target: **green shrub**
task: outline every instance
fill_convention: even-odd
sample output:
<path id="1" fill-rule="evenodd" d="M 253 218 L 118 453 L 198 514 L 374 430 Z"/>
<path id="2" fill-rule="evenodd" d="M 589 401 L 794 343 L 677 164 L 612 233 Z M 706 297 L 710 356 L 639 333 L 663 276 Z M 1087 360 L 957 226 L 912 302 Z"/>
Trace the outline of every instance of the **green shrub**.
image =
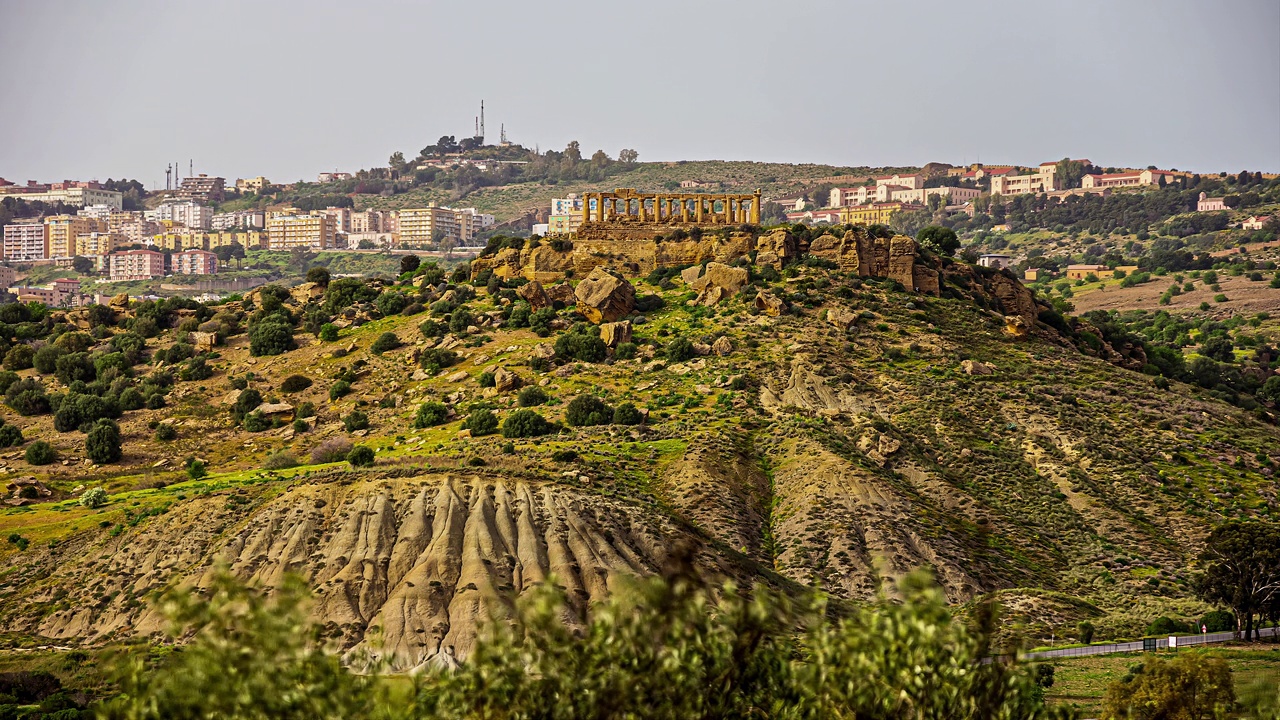
<path id="1" fill-rule="evenodd" d="M 263 469 L 270 470 L 279 470 L 291 468 L 298 466 L 300 462 L 294 454 L 288 451 L 281 450 L 269 454 L 264 460 L 263 465 Z"/>
<path id="2" fill-rule="evenodd" d="M 262 432 L 271 428 L 271 422 L 260 412 L 255 410 L 248 413 L 242 418 L 242 426 L 245 431 L 253 433 Z"/>
<path id="3" fill-rule="evenodd" d="M 495 377 L 494 373 L 485 371 L 481 373 L 478 378 L 478 383 L 481 388 L 495 387 Z"/>
<path id="4" fill-rule="evenodd" d="M 633 342 L 625 342 L 619 344 L 615 350 L 615 358 L 619 360 L 626 360 L 633 359 L 637 353 L 637 345 Z"/>
<path id="5" fill-rule="evenodd" d="M 519 407 L 532 407 L 542 405 L 549 399 L 545 391 L 540 387 L 532 385 L 521 389 L 517 397 L 517 403 Z"/>
<path id="6" fill-rule="evenodd" d="M 578 427 L 610 424 L 615 411 L 597 397 L 590 395 L 579 395 L 570 402 L 566 411 L 566 422 L 571 426 Z"/>
<path id="7" fill-rule="evenodd" d="M 4 448 L 11 447 L 23 444 L 25 440 L 21 431 L 17 426 L 6 423 L 0 427 L 0 448 Z"/>
<path id="8" fill-rule="evenodd" d="M 384 332 L 373 343 L 370 348 L 371 352 L 379 355 L 383 353 L 400 347 L 401 343 L 397 335 L 393 332 Z"/>
<path id="9" fill-rule="evenodd" d="M 9 383 L 5 392 L 5 398 L 6 404 L 21 415 L 29 416 L 50 412 L 50 403 L 43 386 L 39 381 L 33 378 L 24 378 L 13 382 Z M 0 384 L 4 384 L 1 378 Z"/>
<path id="10" fill-rule="evenodd" d="M 348 394 L 351 392 L 351 384 L 345 380 L 338 380 L 330 387 L 329 397 L 331 401 L 335 401 Z"/>
<path id="11" fill-rule="evenodd" d="M 623 403 L 614 410 L 612 422 L 617 425 L 638 425 L 642 423 L 644 418 L 641 412 L 632 403 Z"/>
<path id="12" fill-rule="evenodd" d="M 155 439 L 159 441 L 170 441 L 176 439 L 177 436 L 177 432 L 174 426 L 170 423 L 160 423 L 156 428 Z"/>
<path id="13" fill-rule="evenodd" d="M 333 342 L 338 340 L 338 328 L 331 323 L 325 323 L 320 328 L 318 336 L 320 340 L 327 342 Z"/>
<path id="14" fill-rule="evenodd" d="M 33 357 L 33 365 L 38 372 L 44 375 L 50 375 L 56 373 L 56 363 L 58 358 L 66 354 L 65 350 L 53 344 L 48 344 L 36 351 Z"/>
<path id="15" fill-rule="evenodd" d="M 551 333 L 550 323 L 556 318 L 556 311 L 550 307 L 546 307 L 533 312 L 529 317 L 529 327 L 533 332 L 541 337 L 548 337 Z"/>
<path id="16" fill-rule="evenodd" d="M 298 405 L 295 411 L 295 417 L 300 418 L 309 418 L 315 416 L 314 403 L 307 401 Z"/>
<path id="17" fill-rule="evenodd" d="M 189 381 L 196 381 L 208 379 L 213 375 L 213 369 L 209 367 L 203 357 L 197 357 L 189 360 L 179 373 L 180 380 Z"/>
<path id="18" fill-rule="evenodd" d="M 434 338 L 442 336 L 445 331 L 445 326 L 433 319 L 429 319 L 424 321 L 419 325 L 419 329 L 422 335 L 426 338 Z"/>
<path id="19" fill-rule="evenodd" d="M 97 421 L 87 435 L 85 447 L 86 456 L 93 462 L 97 464 L 104 464 L 116 462 L 121 456 L 121 439 L 119 429 L 115 422 L 106 419 L 102 419 Z"/>
<path id="20" fill-rule="evenodd" d="M 4 357 L 3 366 L 6 370 L 14 371 L 32 368 L 35 352 L 30 346 L 23 343 L 19 343 L 8 350 Z"/>
<path id="21" fill-rule="evenodd" d="M 472 436 L 477 437 L 492 434 L 498 430 L 498 421 L 495 415 L 490 411 L 486 409 L 477 409 L 470 412 L 466 420 L 463 424 L 464 429 L 470 430 Z"/>
<path id="22" fill-rule="evenodd" d="M 467 308 L 456 308 L 450 316 L 449 325 L 449 330 L 456 334 L 463 334 L 467 332 L 467 328 L 474 323 L 474 318 Z"/>
<path id="23" fill-rule="evenodd" d="M 249 330 L 250 346 L 250 355 L 255 356 L 269 356 L 282 354 L 295 348 L 293 336 L 293 328 L 275 316 L 271 316 L 254 324 Z"/>
<path id="24" fill-rule="evenodd" d="M 432 348 L 423 351 L 420 358 L 420 366 L 429 373 L 433 375 L 437 374 L 443 369 L 452 366 L 458 362 L 458 357 L 454 351 L 446 349 Z"/>
<path id="25" fill-rule="evenodd" d="M 26 449 L 24 457 L 27 463 L 38 466 L 50 464 L 54 462 L 57 458 L 57 454 L 53 447 L 47 442 L 43 440 L 36 440 Z"/>
<path id="26" fill-rule="evenodd" d="M 579 457 L 579 453 L 571 449 L 563 449 L 552 452 L 551 459 L 556 462 L 571 462 L 576 461 Z"/>
<path id="27" fill-rule="evenodd" d="M 79 501 L 80 505 L 87 508 L 94 509 L 105 505 L 108 501 L 108 495 L 102 487 L 96 487 L 85 490 L 82 494 Z"/>
<path id="28" fill-rule="evenodd" d="M 291 426 L 295 433 L 303 433 L 309 431 L 309 425 L 305 420 L 300 417 L 296 417 L 293 421 Z"/>
<path id="29" fill-rule="evenodd" d="M 448 410 L 446 406 L 441 403 L 428 401 L 420 405 L 417 411 L 413 424 L 413 428 L 424 428 L 437 426 L 446 422 L 448 415 Z"/>
<path id="30" fill-rule="evenodd" d="M 667 359 L 673 362 L 681 362 L 689 359 L 695 355 L 692 342 L 686 338 L 682 337 L 678 337 L 671 341 L 667 346 L 665 350 L 665 355 Z"/>
<path id="31" fill-rule="evenodd" d="M 503 423 L 502 428 L 502 436 L 509 438 L 519 438 L 540 436 L 548 434 L 554 431 L 554 427 L 535 411 L 527 409 L 519 409 L 509 415 Z"/>
<path id="32" fill-rule="evenodd" d="M 375 461 L 375 452 L 371 447 L 365 446 L 355 446 L 348 454 L 346 460 L 354 467 L 369 467 L 373 465 Z"/>
<path id="33" fill-rule="evenodd" d="M 367 414 L 359 410 L 353 410 L 351 413 L 341 419 L 344 428 L 349 432 L 367 429 L 369 428 L 369 420 Z"/>
<path id="34" fill-rule="evenodd" d="M 1217 632 L 1234 631 L 1236 628 L 1236 621 L 1235 617 L 1231 612 L 1224 610 L 1214 610 L 1205 614 L 1200 621 L 1206 632 Z"/>
<path id="35" fill-rule="evenodd" d="M 344 437 L 330 437 L 311 450 L 311 461 L 315 464 L 331 463 L 345 460 L 352 447 L 351 441 Z"/>
<path id="36" fill-rule="evenodd" d="M 232 418 L 236 422 L 241 422 L 244 416 L 262 404 L 263 400 L 260 392 L 253 388 L 246 388 L 239 393 L 236 400 L 231 409 Z"/>
<path id="37" fill-rule="evenodd" d="M 186 466 L 187 476 L 192 480 L 197 480 L 206 476 L 207 472 L 205 463 L 198 459 L 192 459 Z"/>
<path id="38" fill-rule="evenodd" d="M 313 382 L 310 378 L 302 375 L 295 374 L 287 377 L 283 380 L 280 386 L 281 391 L 285 393 L 296 393 L 307 389 L 312 386 Z"/>
<path id="39" fill-rule="evenodd" d="M 566 359 L 593 363 L 603 361 L 607 353 L 607 347 L 604 342 L 599 336 L 598 329 L 584 323 L 577 323 L 570 330 L 557 338 L 555 344 L 555 349 L 557 356 Z"/>

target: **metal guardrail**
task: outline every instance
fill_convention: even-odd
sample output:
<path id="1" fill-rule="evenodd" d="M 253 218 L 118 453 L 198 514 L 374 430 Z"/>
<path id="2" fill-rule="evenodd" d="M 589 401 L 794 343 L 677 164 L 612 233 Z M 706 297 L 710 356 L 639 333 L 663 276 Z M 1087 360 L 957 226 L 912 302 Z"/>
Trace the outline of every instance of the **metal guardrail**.
<path id="1" fill-rule="evenodd" d="M 1052 658 L 1097 655 L 1117 653 L 1149 651 L 1155 649 L 1166 649 L 1170 646 L 1168 637 L 1136 641 L 1085 646 L 1027 653 L 1023 657 L 1031 660 Z M 1235 632 L 1228 631 L 1193 635 L 1175 636 L 1176 648 L 1231 641 L 1235 639 Z M 1280 636 L 1280 628 L 1258 628 L 1256 632 L 1260 638 L 1272 638 Z"/>

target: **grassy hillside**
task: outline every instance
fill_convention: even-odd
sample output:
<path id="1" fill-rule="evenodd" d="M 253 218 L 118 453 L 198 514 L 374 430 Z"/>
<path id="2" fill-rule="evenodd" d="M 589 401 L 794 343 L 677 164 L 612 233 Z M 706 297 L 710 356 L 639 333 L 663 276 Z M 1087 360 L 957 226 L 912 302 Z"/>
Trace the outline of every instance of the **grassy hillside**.
<path id="1" fill-rule="evenodd" d="M 344 330 L 330 343 L 297 332 L 298 350 L 252 358 L 246 335 L 234 335 L 208 358 L 212 377 L 175 383 L 162 408 L 127 411 L 120 419 L 125 454 L 118 463 L 96 465 L 85 459 L 83 433 L 55 431 L 50 415 L 4 418 L 57 448 L 60 463 L 33 467 L 12 450 L 5 458 L 8 477 L 34 475 L 55 492 L 49 501 L 0 511 L 0 534 L 25 539 L 0 546 L 0 624 L 14 641 L 100 642 L 158 629 L 144 601 L 150 592 L 177 578 L 203 578 L 215 561 L 271 586 L 287 571 L 303 573 L 324 596 L 315 611 L 348 646 L 377 628 L 406 669 L 444 652 L 466 653 L 486 592 L 520 592 L 539 576 L 562 576 L 582 603 L 607 595 L 618 576 L 652 571 L 680 538 L 702 543 L 701 571 L 795 587 L 816 582 L 843 599 L 868 598 L 882 572 L 894 577 L 922 564 L 933 567 L 950 599 L 959 604 L 995 590 L 1037 643 L 1068 635 L 1080 620 L 1090 619 L 1101 638 L 1138 636 L 1160 614 L 1194 620 L 1207 608 L 1193 599 L 1189 584 L 1200 540 L 1213 524 L 1232 517 L 1274 518 L 1278 431 L 1188 385 L 1159 386 L 1150 378 L 1086 356 L 1047 330 L 1019 340 L 1005 334 L 1003 318 L 967 300 L 923 297 L 816 267 L 799 266 L 793 276 L 758 282 L 791 299 L 794 312 L 775 319 L 758 314 L 740 296 L 713 308 L 687 306 L 692 293 L 635 280 L 639 293 L 658 295 L 666 304 L 635 327 L 640 358 L 529 365 L 536 345 L 556 341 L 523 329 L 484 327 L 458 339 L 459 363 L 431 377 L 412 360 L 438 341 L 418 328 L 428 314 L 387 316 Z M 482 387 L 485 373 L 504 366 L 549 396 L 535 412 L 561 423 L 570 400 L 586 394 L 649 411 L 647 424 L 580 427 L 536 438 L 468 437 L 460 421 L 487 408 L 503 420 L 516 411 L 516 392 Z M 265 400 L 314 404 L 315 417 L 253 433 L 234 423 L 229 409 L 241 392 L 231 382 L 258 389 Z M 377 451 L 373 468 L 310 460 L 311 450 L 343 436 Z M 734 352 L 676 360 L 661 356 L 677 337 L 708 343 L 723 335 Z M 427 401 L 443 403 L 454 415 L 445 425 L 413 428 L 417 407 Z M 111 502 L 91 510 L 77 501 L 84 487 L 101 485 Z M 825 321 L 825 314 L 846 307 L 860 318 L 847 333 Z M 406 346 L 377 355 L 369 347 L 383 333 L 394 332 Z M 505 306 L 484 293 L 466 306 L 477 317 Z M 313 381 L 304 391 L 285 393 L 281 382 L 295 373 Z M 146 346 L 167 349 L 181 332 L 169 329 Z M 209 475 L 192 479 L 183 466 L 196 457 Z M 967 374 L 965 360 L 990 364 L 990 375 Z M 368 416 L 369 429 L 345 430 L 357 411 Z M 176 440 L 156 437 L 160 422 L 176 427 Z M 63 386 L 48 375 L 41 379 L 52 393 Z M 341 377 L 352 392 L 330 395 Z"/>

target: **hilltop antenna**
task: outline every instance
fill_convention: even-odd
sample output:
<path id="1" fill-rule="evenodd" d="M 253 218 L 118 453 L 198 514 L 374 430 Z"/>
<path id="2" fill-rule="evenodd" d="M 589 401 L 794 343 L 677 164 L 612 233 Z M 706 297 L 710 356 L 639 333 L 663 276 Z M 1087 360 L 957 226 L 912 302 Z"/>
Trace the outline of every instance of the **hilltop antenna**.
<path id="1" fill-rule="evenodd" d="M 189 173 L 188 177 L 194 177 L 193 163 L 193 159 L 189 159 Z"/>
<path id="2" fill-rule="evenodd" d="M 482 99 L 480 109 L 479 128 L 478 137 L 482 138 L 485 136 L 484 115 L 484 102 Z"/>
<path id="3" fill-rule="evenodd" d="M 171 184 L 172 166 L 171 164 L 167 166 L 165 174 L 166 179 L 166 183 L 165 190 L 167 191 L 171 189 Z"/>
<path id="4" fill-rule="evenodd" d="M 505 132 L 505 124 L 500 124 L 500 142 L 505 145 L 508 141 Z"/>

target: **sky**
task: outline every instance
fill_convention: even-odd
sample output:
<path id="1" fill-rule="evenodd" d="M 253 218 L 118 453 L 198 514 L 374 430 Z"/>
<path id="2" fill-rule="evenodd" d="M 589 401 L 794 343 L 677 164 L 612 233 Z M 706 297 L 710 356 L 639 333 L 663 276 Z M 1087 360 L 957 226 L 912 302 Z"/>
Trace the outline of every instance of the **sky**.
<path id="1" fill-rule="evenodd" d="M 313 180 L 318 172 L 380 166 L 397 149 L 410 157 L 443 135 L 470 136 L 483 99 L 488 140 L 497 141 L 501 124 L 511 141 L 556 150 L 577 139 L 586 153 L 634 148 L 643 160 L 744 160 L 902 167 L 932 162 L 1032 165 L 1069 156 L 1104 166 L 1160 167 L 1203 172 L 1280 171 L 1280 3 L 1270 0 L 1072 0 L 1068 2 L 884 2 L 797 0 L 652 0 L 642 3 L 506 0 L 453 2 L 164 0 L 0 0 L 0 55 L 9 86 L 0 103 L 0 176 L 12 181 L 129 178 L 162 188 L 166 164 L 232 179 L 264 175 L 274 182 Z"/>

